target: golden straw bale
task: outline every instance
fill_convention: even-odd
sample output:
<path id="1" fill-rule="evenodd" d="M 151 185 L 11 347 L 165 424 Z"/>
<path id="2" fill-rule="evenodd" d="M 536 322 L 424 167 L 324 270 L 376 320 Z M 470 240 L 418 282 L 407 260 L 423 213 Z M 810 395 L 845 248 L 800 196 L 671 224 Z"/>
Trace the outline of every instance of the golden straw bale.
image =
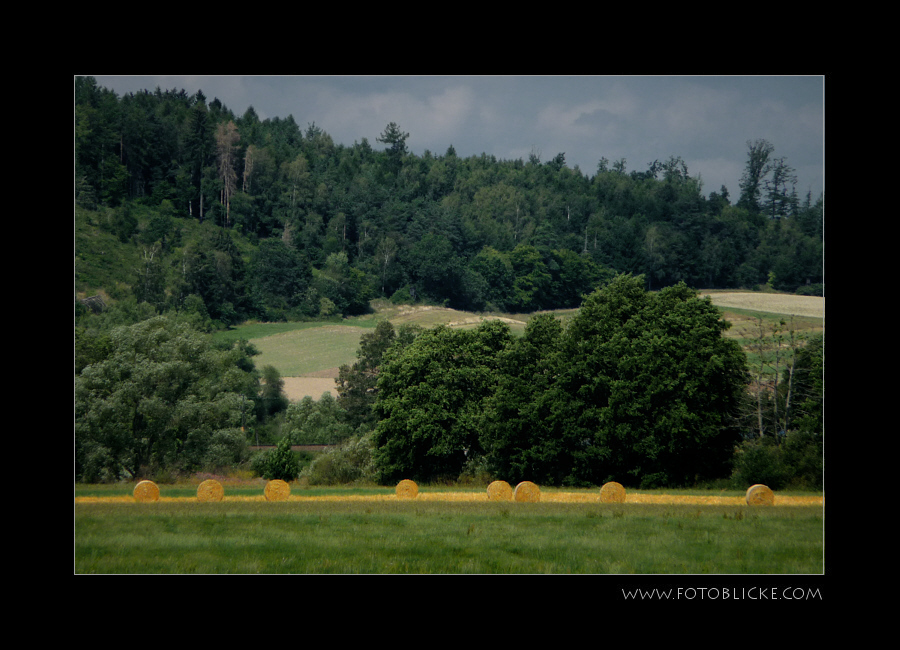
<path id="1" fill-rule="evenodd" d="M 277 479 L 268 481 L 264 490 L 265 497 L 267 501 L 279 501 L 287 499 L 290 494 L 290 487 L 288 483 L 279 479 Z"/>
<path id="2" fill-rule="evenodd" d="M 625 503 L 626 493 L 624 488 L 619 482 L 607 482 L 601 487 L 600 494 L 600 501 L 606 503 Z"/>
<path id="3" fill-rule="evenodd" d="M 224 489 L 220 482 L 214 479 L 207 479 L 200 483 L 197 490 L 197 497 L 199 501 L 207 502 L 210 501 L 222 501 L 224 497 Z"/>
<path id="4" fill-rule="evenodd" d="M 418 494 L 418 486 L 413 480 L 405 479 L 399 482 L 396 488 L 396 495 L 401 498 L 415 498 Z"/>
<path id="5" fill-rule="evenodd" d="M 768 487 L 761 484 L 757 484 L 748 488 L 746 495 L 746 501 L 748 505 L 774 505 L 774 492 Z"/>
<path id="6" fill-rule="evenodd" d="M 541 500 L 540 489 L 537 485 L 529 481 L 523 481 L 516 486 L 513 497 L 516 502 L 538 502 Z"/>
<path id="7" fill-rule="evenodd" d="M 489 484 L 487 488 L 487 495 L 489 500 L 496 501 L 508 501 L 512 499 L 513 492 L 512 488 L 508 482 L 500 480 L 496 480 Z"/>
<path id="8" fill-rule="evenodd" d="M 134 498 L 138 501 L 145 502 L 154 502 L 159 501 L 160 492 L 158 486 L 153 481 L 147 480 L 141 480 L 135 487 L 133 493 Z"/>

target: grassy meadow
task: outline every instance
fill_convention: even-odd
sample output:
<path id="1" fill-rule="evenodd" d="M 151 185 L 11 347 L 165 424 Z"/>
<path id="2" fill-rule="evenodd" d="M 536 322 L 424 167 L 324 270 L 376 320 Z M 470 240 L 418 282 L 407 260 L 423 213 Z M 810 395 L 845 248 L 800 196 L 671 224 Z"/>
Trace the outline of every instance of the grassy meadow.
<path id="1" fill-rule="evenodd" d="M 309 498 L 279 502 L 249 498 L 207 503 L 187 498 L 148 503 L 106 500 L 75 503 L 75 573 L 194 574 L 665 574 L 795 574 L 820 575 L 823 571 L 823 510 L 821 506 L 702 506 L 683 504 L 621 504 L 550 502 L 530 503 L 448 500 L 396 500 L 382 491 L 379 498 Z"/>

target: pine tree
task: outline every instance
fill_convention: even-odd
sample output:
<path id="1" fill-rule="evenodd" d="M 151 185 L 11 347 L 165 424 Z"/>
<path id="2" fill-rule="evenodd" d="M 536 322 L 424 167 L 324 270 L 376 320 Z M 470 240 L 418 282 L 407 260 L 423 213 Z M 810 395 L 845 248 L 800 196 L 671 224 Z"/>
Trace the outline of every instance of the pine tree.
<path id="1" fill-rule="evenodd" d="M 276 446 L 276 448 L 270 452 L 265 466 L 264 477 L 269 480 L 275 480 L 292 481 L 298 477 L 300 472 L 299 462 L 292 450 L 290 436 L 284 436 Z"/>

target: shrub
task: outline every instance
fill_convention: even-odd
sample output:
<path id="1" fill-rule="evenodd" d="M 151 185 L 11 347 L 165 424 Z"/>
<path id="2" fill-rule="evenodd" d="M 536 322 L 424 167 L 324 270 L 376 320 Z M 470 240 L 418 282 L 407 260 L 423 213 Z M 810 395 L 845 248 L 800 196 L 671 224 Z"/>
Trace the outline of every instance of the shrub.
<path id="1" fill-rule="evenodd" d="M 313 460 L 303 473 L 311 485 L 335 485 L 351 483 L 363 483 L 374 482 L 376 475 L 372 457 L 373 445 L 371 435 L 360 437 L 353 437 L 340 446 L 321 455 Z"/>
<path id="2" fill-rule="evenodd" d="M 789 431 L 782 447 L 784 458 L 791 472 L 791 484 L 803 488 L 819 489 L 823 488 L 824 463 L 821 436 L 813 432 L 807 431 Z"/>
<path id="3" fill-rule="evenodd" d="M 795 292 L 796 295 L 809 296 L 824 296 L 824 284 L 820 283 L 813 284 L 799 286 Z"/>
<path id="4" fill-rule="evenodd" d="M 267 472 L 269 457 L 272 453 L 271 450 L 264 450 L 252 455 L 249 462 L 250 469 L 254 476 L 263 477 Z"/>
<path id="5" fill-rule="evenodd" d="M 225 468 L 240 464 L 246 460 L 248 455 L 248 448 L 244 433 L 238 428 L 217 430 L 211 436 L 207 450 L 203 458 L 203 465 L 209 469 L 216 469 Z"/>
<path id="6" fill-rule="evenodd" d="M 791 474 L 790 469 L 785 461 L 782 448 L 771 438 L 762 438 L 743 442 L 735 454 L 733 479 L 736 485 L 743 487 L 755 484 L 764 484 L 774 490 L 780 489 L 786 485 L 790 479 Z"/>
<path id="7" fill-rule="evenodd" d="M 408 287 L 404 286 L 396 291 L 390 298 L 391 303 L 396 305 L 409 304 L 414 304 L 415 300 L 412 295 Z"/>
<path id="8" fill-rule="evenodd" d="M 260 455 L 264 458 L 253 465 L 259 470 L 261 475 L 268 480 L 275 480 L 292 481 L 300 475 L 300 463 L 291 448 L 290 437 L 286 436 L 280 440 L 275 449 Z"/>

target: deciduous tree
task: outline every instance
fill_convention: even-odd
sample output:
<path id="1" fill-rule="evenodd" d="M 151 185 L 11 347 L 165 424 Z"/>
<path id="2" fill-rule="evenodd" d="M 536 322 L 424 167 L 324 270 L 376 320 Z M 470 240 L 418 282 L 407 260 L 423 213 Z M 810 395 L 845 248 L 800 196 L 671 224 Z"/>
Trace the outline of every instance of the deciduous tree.
<path id="1" fill-rule="evenodd" d="M 409 346 L 388 354 L 380 374 L 375 409 L 379 420 L 374 436 L 376 465 L 382 481 L 388 483 L 404 478 L 422 481 L 458 477 L 466 463 L 483 456 L 480 426 L 483 401 L 493 390 L 496 379 L 497 355 L 512 341 L 509 327 L 498 321 L 487 321 L 474 330 L 458 330 L 443 326 L 422 332 Z"/>
<path id="2" fill-rule="evenodd" d="M 225 211 L 225 223 L 226 227 L 230 226 L 230 207 L 231 199 L 237 188 L 237 174 L 235 168 L 236 144 L 241 139 L 233 120 L 218 125 L 216 133 L 216 146 L 219 177 L 222 183 L 220 202 Z"/>
<path id="3" fill-rule="evenodd" d="M 744 172 L 740 180 L 741 193 L 738 202 L 738 206 L 743 207 L 755 213 L 761 210 L 762 187 L 765 178 L 771 169 L 771 156 L 774 151 L 774 145 L 763 139 L 758 139 L 752 142 L 748 140 L 748 157 Z"/>
<path id="4" fill-rule="evenodd" d="M 246 358 L 247 348 L 243 346 L 217 347 L 206 337 L 185 324 L 160 316 L 126 327 L 117 328 L 110 335 L 112 351 L 101 360 L 84 368 L 75 380 L 75 471 L 77 480 L 92 481 L 115 480 L 124 477 L 134 477 L 157 468 L 190 469 L 202 466 L 209 461 L 210 446 L 231 438 L 230 432 L 240 427 L 247 403 L 251 412 L 258 388 L 258 378 Z M 221 461 L 221 454 L 216 452 L 216 462 Z"/>

